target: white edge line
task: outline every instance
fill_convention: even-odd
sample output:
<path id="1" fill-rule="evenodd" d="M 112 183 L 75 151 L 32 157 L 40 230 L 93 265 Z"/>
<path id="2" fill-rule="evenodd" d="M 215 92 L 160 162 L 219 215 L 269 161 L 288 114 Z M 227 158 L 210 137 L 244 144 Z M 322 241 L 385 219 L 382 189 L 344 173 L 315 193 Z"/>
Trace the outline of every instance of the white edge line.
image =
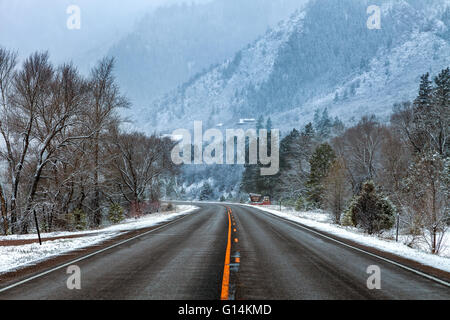
<path id="1" fill-rule="evenodd" d="M 448 287 L 450 287 L 450 283 L 430 275 L 409 267 L 389 259 L 375 254 L 359 248 L 355 247 L 333 238 L 328 236 L 309 227 L 305 226 L 300 223 L 293 221 L 283 217 L 281 217 L 256 207 L 248 207 L 250 208 L 254 208 L 263 213 L 269 216 L 275 217 L 281 220 L 291 224 L 309 231 L 322 237 L 340 244 L 355 250 L 377 258 L 417 274 L 428 279 L 436 282 Z"/>
<path id="2" fill-rule="evenodd" d="M 2 293 L 13 288 L 53 272 L 64 268 L 73 264 L 89 258 L 96 255 L 119 246 L 154 232 L 158 230 L 168 226 L 174 223 L 182 220 L 191 215 L 185 214 L 183 217 L 176 219 L 157 228 L 144 233 L 133 237 L 115 244 L 77 259 L 73 260 L 62 265 L 46 271 L 15 283 L 8 286 L 0 289 L 0 293 Z"/>

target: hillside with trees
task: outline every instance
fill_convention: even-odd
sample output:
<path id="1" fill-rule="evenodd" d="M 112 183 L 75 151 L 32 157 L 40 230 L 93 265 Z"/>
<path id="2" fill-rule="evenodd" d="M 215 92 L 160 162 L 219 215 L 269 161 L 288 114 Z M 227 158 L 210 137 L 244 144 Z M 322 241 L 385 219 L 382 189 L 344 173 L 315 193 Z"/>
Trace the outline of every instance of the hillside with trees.
<path id="1" fill-rule="evenodd" d="M 320 209 L 329 212 L 334 223 L 361 228 L 370 234 L 379 234 L 394 227 L 397 217 L 401 232 L 409 236 L 409 245 L 413 247 L 416 241 L 426 241 L 432 253 L 437 254 L 442 248 L 443 239 L 450 226 L 450 143 L 449 139 L 450 119 L 450 68 L 446 68 L 433 77 L 428 73 L 421 76 L 416 100 L 395 104 L 389 123 L 382 122 L 373 115 L 363 116 L 356 125 L 346 127 L 337 119 L 329 120 L 326 110 L 316 113 L 315 121 L 307 125 L 300 131 L 294 129 L 280 143 L 280 172 L 274 177 L 258 177 L 256 168 L 246 167 L 241 185 L 242 191 L 272 194 L 273 199 L 302 211 Z M 265 184 L 254 182 L 265 179 Z"/>

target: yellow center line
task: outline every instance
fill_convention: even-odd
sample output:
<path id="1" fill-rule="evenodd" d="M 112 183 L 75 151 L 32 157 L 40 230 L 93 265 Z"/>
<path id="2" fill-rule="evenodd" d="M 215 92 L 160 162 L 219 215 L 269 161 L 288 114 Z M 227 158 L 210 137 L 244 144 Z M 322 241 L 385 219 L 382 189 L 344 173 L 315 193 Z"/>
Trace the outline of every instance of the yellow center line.
<path id="1" fill-rule="evenodd" d="M 225 258 L 225 262 L 223 276 L 222 287 L 221 296 L 221 300 L 228 300 L 229 296 L 229 288 L 230 266 L 231 244 L 231 219 L 230 215 L 231 209 L 228 209 L 228 218 L 229 222 L 228 235 L 227 245 Z"/>

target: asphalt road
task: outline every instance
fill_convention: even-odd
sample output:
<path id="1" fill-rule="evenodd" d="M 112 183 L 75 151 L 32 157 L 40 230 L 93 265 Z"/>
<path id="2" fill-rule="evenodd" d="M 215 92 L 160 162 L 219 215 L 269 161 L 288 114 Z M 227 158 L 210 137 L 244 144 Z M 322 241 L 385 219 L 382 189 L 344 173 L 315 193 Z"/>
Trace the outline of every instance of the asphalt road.
<path id="1" fill-rule="evenodd" d="M 81 290 L 69 290 L 66 285 L 69 276 L 64 268 L 53 271 L 0 293 L 0 299 L 102 299 L 213 300 L 220 299 L 224 292 L 224 283 L 228 283 L 225 293 L 231 299 L 393 299 L 450 299 L 450 288 L 395 265 L 320 236 L 297 225 L 253 208 L 230 205 L 231 215 L 223 204 L 196 204 L 201 208 L 195 212 L 141 237 L 77 262 L 81 270 Z M 366 271 L 370 265 L 377 265 L 381 271 L 381 289 L 369 290 L 366 283 L 369 276 Z M 228 251 L 230 261 L 228 273 L 225 263 Z"/>

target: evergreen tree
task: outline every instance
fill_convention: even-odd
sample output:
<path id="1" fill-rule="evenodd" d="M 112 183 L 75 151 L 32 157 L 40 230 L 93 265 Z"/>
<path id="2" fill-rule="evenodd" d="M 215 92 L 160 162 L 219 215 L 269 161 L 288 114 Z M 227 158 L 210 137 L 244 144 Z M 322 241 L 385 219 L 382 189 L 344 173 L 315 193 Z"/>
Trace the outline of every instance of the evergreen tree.
<path id="1" fill-rule="evenodd" d="M 266 129 L 270 134 L 272 127 L 272 122 L 270 117 L 269 116 L 266 122 Z"/>
<path id="2" fill-rule="evenodd" d="M 307 200 L 317 207 L 321 207 L 320 206 L 322 202 L 322 197 L 324 189 L 323 184 L 323 179 L 328 175 L 329 169 L 336 157 L 334 151 L 328 143 L 325 143 L 318 146 L 312 155 L 310 159 L 310 173 L 309 178 L 306 184 L 307 192 Z"/>
<path id="3" fill-rule="evenodd" d="M 366 181 L 363 185 L 362 189 L 359 195 L 354 198 L 343 217 L 342 222 L 345 225 L 351 225 L 360 227 L 370 234 L 371 234 L 392 228 L 395 222 L 396 209 L 387 198 L 377 192 L 374 184 L 372 181 Z"/>
<path id="4" fill-rule="evenodd" d="M 314 127 L 317 133 L 322 139 L 326 139 L 330 136 L 331 130 L 333 126 L 333 122 L 329 115 L 328 110 L 327 108 L 323 109 L 321 115 L 318 109 L 317 109 L 314 115 Z"/>
<path id="5" fill-rule="evenodd" d="M 264 125 L 264 117 L 261 115 L 260 115 L 257 120 L 256 126 L 256 130 L 259 131 L 261 129 L 263 129 Z"/>
<path id="6" fill-rule="evenodd" d="M 202 187 L 199 198 L 200 201 L 210 200 L 213 198 L 214 194 L 214 192 L 211 186 L 208 182 L 205 182 Z"/>
<path id="7" fill-rule="evenodd" d="M 305 127 L 303 131 L 302 130 L 302 135 L 310 137 L 314 137 L 315 133 L 314 128 L 311 122 L 309 122 Z"/>
<path id="8" fill-rule="evenodd" d="M 124 210 L 119 204 L 115 204 L 115 203 L 111 205 L 108 212 L 108 217 L 111 222 L 115 224 L 119 223 L 124 220 Z"/>
<path id="9" fill-rule="evenodd" d="M 432 95 L 432 106 L 429 115 L 429 119 L 427 123 L 427 132 L 431 150 L 437 152 L 442 156 L 450 156 L 450 143 L 449 139 L 450 117 L 450 68 L 446 68 L 434 79 L 435 85 Z"/>
<path id="10" fill-rule="evenodd" d="M 316 109 L 314 113 L 313 122 L 313 124 L 316 131 L 319 126 L 320 122 L 320 113 L 319 109 Z"/>
<path id="11" fill-rule="evenodd" d="M 432 91 L 433 93 L 432 83 L 430 80 L 430 75 L 431 74 L 427 73 L 421 76 L 421 80 L 419 88 L 419 94 L 415 102 L 417 107 L 418 106 L 423 112 L 423 109 L 427 108 L 431 105 Z"/>

